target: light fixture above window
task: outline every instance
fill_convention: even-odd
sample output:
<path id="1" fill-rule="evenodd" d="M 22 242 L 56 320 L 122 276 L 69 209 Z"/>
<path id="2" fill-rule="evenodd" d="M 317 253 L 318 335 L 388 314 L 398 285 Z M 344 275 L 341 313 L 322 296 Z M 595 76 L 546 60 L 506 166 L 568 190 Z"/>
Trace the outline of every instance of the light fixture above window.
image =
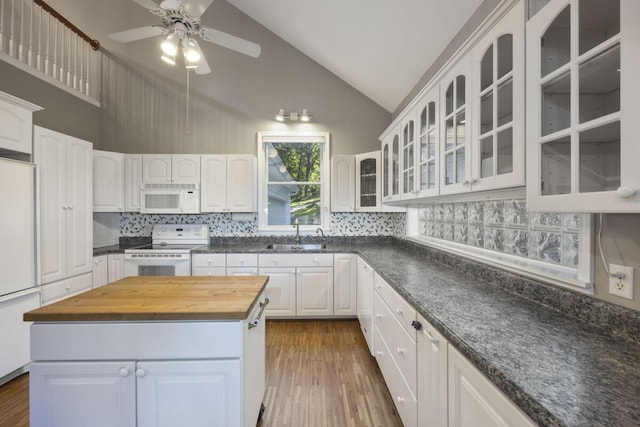
<path id="1" fill-rule="evenodd" d="M 305 109 L 302 110 L 302 113 L 294 112 L 285 113 L 283 109 L 279 109 L 279 111 L 274 118 L 278 121 L 283 122 L 286 120 L 296 121 L 309 122 L 313 116 L 309 114 L 307 110 Z"/>

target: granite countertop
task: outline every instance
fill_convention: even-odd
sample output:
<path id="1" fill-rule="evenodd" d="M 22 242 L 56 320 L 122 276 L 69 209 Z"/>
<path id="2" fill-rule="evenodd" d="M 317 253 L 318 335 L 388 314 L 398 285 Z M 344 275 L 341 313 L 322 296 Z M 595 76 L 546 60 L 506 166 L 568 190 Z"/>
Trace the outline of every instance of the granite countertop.
<path id="1" fill-rule="evenodd" d="M 327 242 L 328 249 L 302 252 L 357 253 L 383 278 L 499 388 L 539 425 L 549 426 L 623 426 L 640 425 L 640 341 L 640 313 L 555 287 L 545 285 L 500 270 L 398 239 Z M 194 253 L 239 253 L 244 252 L 271 253 L 263 241 L 242 240 L 216 241 Z"/>
<path id="2" fill-rule="evenodd" d="M 246 319 L 269 280 L 267 276 L 153 277 L 128 277 L 93 290 L 23 314 L 24 321 L 49 322 L 74 321 L 149 321 L 234 320 Z"/>

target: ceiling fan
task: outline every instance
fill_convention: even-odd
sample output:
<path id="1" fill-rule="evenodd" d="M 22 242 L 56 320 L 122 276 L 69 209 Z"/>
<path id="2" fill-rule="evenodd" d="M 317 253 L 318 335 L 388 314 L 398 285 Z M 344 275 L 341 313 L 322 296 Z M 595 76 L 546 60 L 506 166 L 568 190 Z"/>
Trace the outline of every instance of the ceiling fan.
<path id="1" fill-rule="evenodd" d="M 159 35 L 168 35 L 161 45 L 162 51 L 162 59 L 166 62 L 174 65 L 179 50 L 181 49 L 184 57 L 185 67 L 194 69 L 197 74 L 207 74 L 211 71 L 195 36 L 199 36 L 201 39 L 256 58 L 260 55 L 262 49 L 259 45 L 232 35 L 200 24 L 200 18 L 214 0 L 165 0 L 158 4 L 151 0 L 132 0 L 161 18 L 163 24 L 136 28 L 108 35 L 111 40 L 123 43 L 131 42 Z"/>

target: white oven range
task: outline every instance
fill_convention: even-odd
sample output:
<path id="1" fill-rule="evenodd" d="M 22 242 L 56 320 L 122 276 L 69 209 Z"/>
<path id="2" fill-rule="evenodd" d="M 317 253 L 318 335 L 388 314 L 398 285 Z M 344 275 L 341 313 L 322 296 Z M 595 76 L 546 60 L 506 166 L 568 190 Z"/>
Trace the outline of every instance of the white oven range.
<path id="1" fill-rule="evenodd" d="M 191 250 L 204 246 L 208 244 L 208 226 L 203 224 L 157 224 L 153 226 L 151 244 L 128 249 L 125 250 L 124 259 L 125 276 L 187 276 L 191 274 Z"/>

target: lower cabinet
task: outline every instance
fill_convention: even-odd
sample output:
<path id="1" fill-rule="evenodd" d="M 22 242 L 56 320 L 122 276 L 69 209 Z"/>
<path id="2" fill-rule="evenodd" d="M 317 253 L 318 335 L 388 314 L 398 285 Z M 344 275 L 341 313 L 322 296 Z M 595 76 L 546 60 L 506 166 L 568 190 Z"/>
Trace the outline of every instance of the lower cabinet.
<path id="1" fill-rule="evenodd" d="M 107 255 L 102 255 L 98 256 L 94 256 L 93 259 L 92 282 L 92 285 L 94 289 L 109 283 L 108 272 L 108 259 Z"/>
<path id="2" fill-rule="evenodd" d="M 452 346 L 448 344 L 448 384 L 449 388 L 448 397 L 448 425 L 454 427 L 460 427 L 472 425 L 477 425 L 485 427 L 512 426 L 527 427 L 536 425 L 518 408 L 459 352 Z"/>
<path id="3" fill-rule="evenodd" d="M 374 300 L 374 270 L 362 260 L 359 256 L 357 262 L 357 317 L 366 342 L 372 355 L 374 354 L 374 322 L 373 318 Z"/>
<path id="4" fill-rule="evenodd" d="M 110 254 L 107 256 L 108 262 L 108 278 L 109 282 L 113 282 L 121 279 L 125 277 L 124 268 L 124 254 Z"/>
<path id="5" fill-rule="evenodd" d="M 91 289 L 93 282 L 93 273 L 88 273 L 58 281 L 41 286 L 41 304 L 46 305 L 80 293 Z"/>
<path id="6" fill-rule="evenodd" d="M 357 263 L 357 255 L 353 254 L 334 254 L 333 284 L 334 304 L 334 316 L 353 316 L 357 314 L 357 297 L 356 293 Z"/>
<path id="7" fill-rule="evenodd" d="M 38 389 L 31 401 L 31 424 L 41 426 L 87 426 L 91 425 L 112 426 L 148 426 L 171 425 L 206 426 L 230 426 L 240 419 L 240 401 L 236 397 L 240 392 L 240 360 L 230 360 L 86 362 L 82 363 L 58 362 L 36 362 L 31 365 L 30 376 L 35 377 L 30 385 Z"/>
<path id="8" fill-rule="evenodd" d="M 269 298 L 269 303 L 265 310 L 266 317 L 281 316 L 296 316 L 296 275 L 295 268 L 259 268 L 259 275 L 269 275 L 269 281 L 265 289 L 265 296 Z"/>
<path id="9" fill-rule="evenodd" d="M 417 351 L 419 359 L 417 367 L 418 425 L 422 427 L 439 427 L 447 425 L 447 390 L 448 385 L 447 378 L 447 353 L 448 341 L 430 324 L 422 316 L 418 316 L 419 329 L 417 333 Z"/>
<path id="10" fill-rule="evenodd" d="M 226 258 L 225 254 L 192 254 L 192 269 L 191 274 L 194 276 L 215 276 L 219 275 L 223 276 L 226 275 Z"/>
<path id="11" fill-rule="evenodd" d="M 0 301 L 0 329 L 2 332 L 2 350 L 0 353 L 0 378 L 1 378 L 26 365 L 30 362 L 30 335 L 29 330 L 30 326 L 30 322 L 23 322 L 23 313 L 33 310 L 40 307 L 40 297 L 38 291 L 28 294 L 15 297 L 3 297 Z"/>

